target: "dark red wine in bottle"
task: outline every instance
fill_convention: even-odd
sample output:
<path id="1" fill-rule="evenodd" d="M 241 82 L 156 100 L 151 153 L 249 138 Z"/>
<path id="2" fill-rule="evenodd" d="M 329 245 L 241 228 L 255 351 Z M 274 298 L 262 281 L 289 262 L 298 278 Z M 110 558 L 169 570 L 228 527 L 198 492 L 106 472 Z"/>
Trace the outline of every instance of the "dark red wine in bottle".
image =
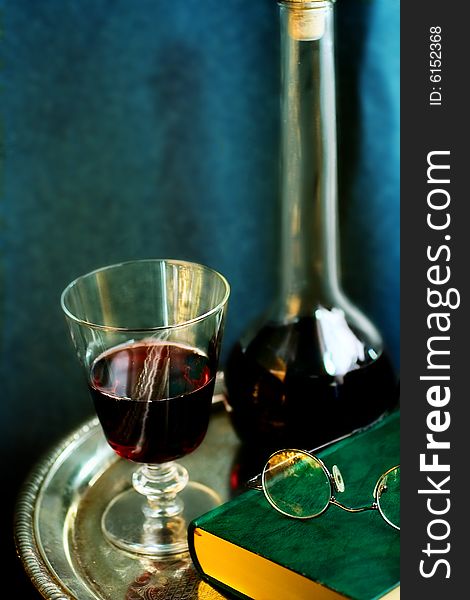
<path id="1" fill-rule="evenodd" d="M 91 368 L 89 386 L 96 410 L 107 440 L 116 453 L 125 458 L 136 462 L 161 463 L 174 460 L 195 450 L 204 438 L 208 425 L 215 378 L 215 373 L 207 356 L 192 348 L 172 343 L 142 341 L 115 347 L 101 355 L 95 360 Z"/>
<path id="2" fill-rule="evenodd" d="M 371 348 L 364 348 L 360 357 L 344 365 L 340 375 L 334 373 L 341 358 L 330 356 L 321 348 L 315 318 L 303 317 L 290 324 L 266 324 L 244 348 L 239 342 L 232 350 L 226 366 L 226 381 L 233 425 L 241 439 L 252 444 L 274 449 L 283 446 L 294 446 L 308 449 L 336 438 L 371 423 L 396 405 L 397 399 L 397 383 L 391 363 L 383 352 L 379 355 Z M 340 339 L 345 332 L 339 329 L 335 333 L 335 343 L 347 347 L 351 340 Z"/>

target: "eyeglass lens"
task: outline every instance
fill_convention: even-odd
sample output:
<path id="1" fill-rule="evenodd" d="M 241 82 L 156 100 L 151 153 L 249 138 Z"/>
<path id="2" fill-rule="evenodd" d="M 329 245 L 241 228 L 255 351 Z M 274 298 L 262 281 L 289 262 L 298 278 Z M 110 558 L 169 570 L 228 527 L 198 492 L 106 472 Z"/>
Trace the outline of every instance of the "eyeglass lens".
<path id="1" fill-rule="evenodd" d="M 400 528 L 400 468 L 398 465 L 382 476 L 377 485 L 377 503 L 380 511 L 384 519 L 396 528 Z"/>
<path id="2" fill-rule="evenodd" d="M 321 463 L 314 457 L 304 452 L 295 450 L 281 450 L 270 457 L 264 469 L 262 481 L 265 494 L 272 505 L 283 513 L 296 518 L 309 518 L 319 515 L 328 506 L 332 493 L 330 481 Z"/>

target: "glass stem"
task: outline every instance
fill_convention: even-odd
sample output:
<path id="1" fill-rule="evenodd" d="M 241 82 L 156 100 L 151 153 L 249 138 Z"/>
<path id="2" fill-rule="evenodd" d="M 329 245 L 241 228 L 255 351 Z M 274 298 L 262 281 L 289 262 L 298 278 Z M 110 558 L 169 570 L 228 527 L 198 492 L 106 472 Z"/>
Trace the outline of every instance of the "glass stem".
<path id="1" fill-rule="evenodd" d="M 184 489 L 188 482 L 188 471 L 181 465 L 174 462 L 169 462 L 160 464 L 143 464 L 134 472 L 132 480 L 133 486 L 136 491 L 147 498 L 147 503 L 143 508 L 144 514 L 148 517 L 171 517 L 180 514 L 184 508 L 183 500 L 179 497 L 178 493 Z"/>

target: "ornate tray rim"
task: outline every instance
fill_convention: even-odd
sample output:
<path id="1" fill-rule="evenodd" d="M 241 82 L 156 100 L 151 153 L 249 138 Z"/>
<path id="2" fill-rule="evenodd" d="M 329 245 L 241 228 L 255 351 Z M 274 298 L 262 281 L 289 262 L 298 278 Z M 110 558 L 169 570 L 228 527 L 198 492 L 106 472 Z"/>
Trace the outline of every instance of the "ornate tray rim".
<path id="1" fill-rule="evenodd" d="M 15 507 L 14 530 L 14 537 L 17 554 L 22 563 L 25 570 L 31 581 L 40 594 L 48 600 L 75 600 L 54 576 L 42 555 L 37 543 L 34 523 L 36 503 L 44 483 L 53 466 L 57 463 L 60 456 L 74 443 L 93 433 L 99 425 L 98 419 L 95 417 L 83 424 L 66 437 L 55 447 L 53 451 L 41 459 L 32 470 L 20 490 Z"/>

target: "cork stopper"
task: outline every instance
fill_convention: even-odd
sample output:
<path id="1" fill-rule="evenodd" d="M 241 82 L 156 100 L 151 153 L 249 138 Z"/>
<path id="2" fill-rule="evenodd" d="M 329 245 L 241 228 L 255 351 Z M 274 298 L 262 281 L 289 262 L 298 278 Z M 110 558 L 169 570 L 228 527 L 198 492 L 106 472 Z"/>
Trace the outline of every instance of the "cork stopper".
<path id="1" fill-rule="evenodd" d="M 280 3 L 289 6 L 289 35 L 294 39 L 301 41 L 314 41 L 320 39 L 323 35 L 325 31 L 325 8 L 332 4 L 332 0 L 289 0 L 285 2 L 281 1 Z"/>

